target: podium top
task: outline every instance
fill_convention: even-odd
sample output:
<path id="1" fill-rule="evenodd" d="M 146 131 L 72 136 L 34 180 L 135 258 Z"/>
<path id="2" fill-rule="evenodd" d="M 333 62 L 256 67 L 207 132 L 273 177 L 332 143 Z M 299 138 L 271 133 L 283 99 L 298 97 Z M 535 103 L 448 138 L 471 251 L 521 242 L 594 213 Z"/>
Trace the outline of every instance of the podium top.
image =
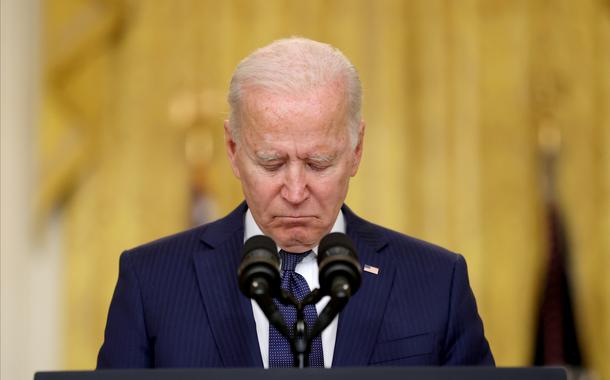
<path id="1" fill-rule="evenodd" d="M 240 380 L 244 379 L 255 380 L 277 380 L 289 378 L 293 380 L 309 380 L 313 378 L 329 380 L 338 379 L 363 380 L 379 379 L 390 380 L 406 379 L 419 380 L 485 380 L 489 379 L 498 380 L 566 380 L 566 371 L 562 368 L 505 368 L 483 367 L 366 367 L 362 368 L 344 368 L 322 369 L 318 368 L 296 369 L 289 368 L 283 369 L 186 369 L 136 369 L 85 371 L 39 372 L 35 374 L 34 380 L 159 380 L 203 380 L 208 379 L 231 380 Z"/>

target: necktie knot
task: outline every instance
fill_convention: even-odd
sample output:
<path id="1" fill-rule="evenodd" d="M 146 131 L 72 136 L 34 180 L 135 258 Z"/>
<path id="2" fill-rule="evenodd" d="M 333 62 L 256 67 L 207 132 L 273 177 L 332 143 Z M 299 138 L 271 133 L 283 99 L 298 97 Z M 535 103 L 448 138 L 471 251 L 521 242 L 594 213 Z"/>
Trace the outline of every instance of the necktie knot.
<path id="1" fill-rule="evenodd" d="M 282 261 L 281 267 L 282 271 L 295 271 L 296 265 L 304 259 L 311 251 L 306 252 L 302 253 L 292 253 L 282 250 L 280 250 L 279 254 Z"/>

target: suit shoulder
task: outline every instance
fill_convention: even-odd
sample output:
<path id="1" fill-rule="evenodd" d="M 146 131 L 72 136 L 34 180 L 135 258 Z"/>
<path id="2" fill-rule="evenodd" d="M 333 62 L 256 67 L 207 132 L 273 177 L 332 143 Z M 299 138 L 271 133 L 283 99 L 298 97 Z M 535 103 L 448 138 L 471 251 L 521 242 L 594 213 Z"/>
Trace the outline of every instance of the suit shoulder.
<path id="1" fill-rule="evenodd" d="M 420 257 L 437 261 L 445 262 L 452 265 L 462 256 L 448 249 L 432 243 L 391 229 L 368 222 L 370 229 L 378 231 L 387 243 L 385 249 L 389 249 L 399 256 Z"/>
<path id="2" fill-rule="evenodd" d="M 205 224 L 163 237 L 126 250 L 123 255 L 128 257 L 136 261 L 144 257 L 157 256 L 163 256 L 169 254 L 178 255 L 182 252 L 186 252 L 196 244 L 199 244 L 200 237 L 207 228 L 208 228 L 209 224 Z"/>
<path id="3" fill-rule="evenodd" d="M 128 251 L 133 252 L 154 250 L 160 247 L 169 247 L 192 240 L 198 240 L 203 232 L 214 222 L 208 223 L 177 232 L 145 243 L 129 249 Z"/>
<path id="4" fill-rule="evenodd" d="M 234 232 L 240 225 L 241 216 L 245 207 L 243 203 L 232 212 L 223 218 L 167 236 L 141 245 L 130 249 L 124 252 L 124 256 L 135 261 L 146 260 L 154 258 L 164 258 L 170 255 L 174 258 L 183 257 L 189 257 L 195 250 L 202 249 L 204 236 L 211 236 L 222 240 Z"/>

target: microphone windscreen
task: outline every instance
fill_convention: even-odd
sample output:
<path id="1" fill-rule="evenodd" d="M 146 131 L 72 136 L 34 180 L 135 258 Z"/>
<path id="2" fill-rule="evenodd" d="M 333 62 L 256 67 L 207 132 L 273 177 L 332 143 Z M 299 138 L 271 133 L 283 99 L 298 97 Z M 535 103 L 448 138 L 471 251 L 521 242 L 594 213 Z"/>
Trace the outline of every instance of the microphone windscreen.
<path id="1" fill-rule="evenodd" d="M 339 296 L 337 290 L 341 291 L 349 297 L 357 291 L 360 285 L 361 279 L 361 270 L 354 244 L 346 234 L 336 232 L 327 235 L 321 240 L 318 251 L 318 262 L 320 287 L 325 294 L 331 294 L 332 297 Z M 346 294 L 342 289 L 349 284 L 349 289 Z"/>
<path id="2" fill-rule="evenodd" d="M 268 236 L 258 235 L 250 238 L 246 241 L 242 250 L 242 260 L 238 270 L 238 277 L 240 289 L 245 296 L 252 298 L 255 294 L 268 294 L 273 297 L 279 290 L 281 279 L 279 269 L 280 269 L 279 256 L 275 242 Z"/>
<path id="3" fill-rule="evenodd" d="M 257 235 L 248 239 L 245 243 L 242 252 L 245 254 L 254 250 L 262 249 L 268 251 L 277 252 L 277 247 L 274 241 L 270 237 L 263 235 Z"/>
<path id="4" fill-rule="evenodd" d="M 351 239 L 345 234 L 338 232 L 334 232 L 325 236 L 320 242 L 318 252 L 323 254 L 323 256 L 328 255 L 332 255 L 332 251 L 328 252 L 330 248 L 338 247 L 342 247 L 348 250 L 351 255 L 356 255 L 356 250 L 354 245 Z M 321 258 L 319 255 L 319 261 Z"/>

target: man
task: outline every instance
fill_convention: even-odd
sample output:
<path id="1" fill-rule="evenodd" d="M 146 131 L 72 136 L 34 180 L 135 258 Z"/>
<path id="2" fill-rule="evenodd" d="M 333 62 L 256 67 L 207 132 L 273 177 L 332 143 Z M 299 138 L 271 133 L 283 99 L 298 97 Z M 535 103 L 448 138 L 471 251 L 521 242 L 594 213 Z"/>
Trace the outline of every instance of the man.
<path id="1" fill-rule="evenodd" d="M 98 368 L 119 367 L 271 367 L 291 364 L 285 344 L 269 324 L 258 306 L 241 294 L 238 288 L 236 274 L 243 242 L 253 235 L 264 234 L 272 238 L 282 250 L 283 262 L 295 257 L 296 268 L 283 270 L 283 277 L 293 276 L 311 289 L 318 287 L 315 254 L 320 240 L 332 230 L 347 233 L 354 242 L 364 270 L 361 287 L 338 317 L 322 334 L 321 342 L 311 350 L 319 366 L 415 365 L 494 365 L 468 281 L 465 261 L 462 257 L 443 249 L 372 224 L 358 217 L 343 204 L 348 188 L 349 179 L 356 174 L 362 154 L 365 126 L 360 117 L 361 89 L 357 71 L 341 52 L 328 45 L 301 38 L 291 38 L 277 41 L 253 53 L 239 64 L 231 81 L 229 99 L 231 114 L 225 124 L 225 137 L 228 156 L 235 176 L 241 181 L 245 202 L 223 219 L 128 251 L 121 256 L 119 278 L 109 312 L 104 343 L 99 353 Z M 322 300 L 316 307 L 319 312 L 327 300 Z"/>

